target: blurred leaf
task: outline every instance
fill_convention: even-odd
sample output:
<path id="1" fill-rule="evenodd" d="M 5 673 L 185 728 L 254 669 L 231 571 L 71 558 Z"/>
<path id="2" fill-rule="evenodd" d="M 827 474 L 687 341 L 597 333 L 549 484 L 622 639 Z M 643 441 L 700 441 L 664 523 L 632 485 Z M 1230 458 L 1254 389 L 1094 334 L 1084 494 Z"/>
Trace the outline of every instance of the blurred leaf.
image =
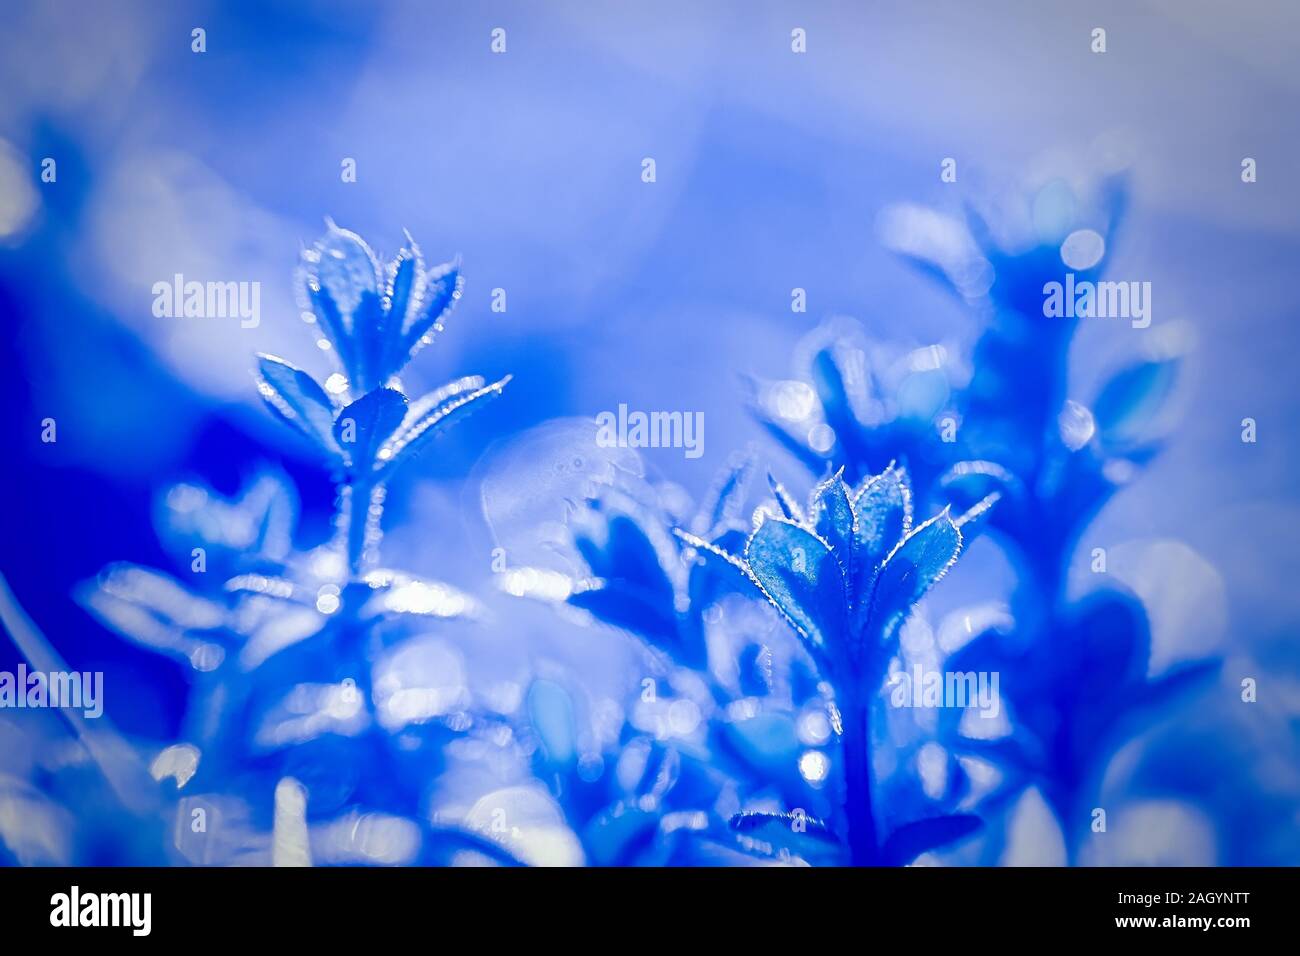
<path id="1" fill-rule="evenodd" d="M 1120 450 L 1147 439 L 1150 431 L 1173 391 L 1177 380 L 1180 363 L 1178 359 L 1142 362 L 1122 370 L 1107 382 L 1094 403 L 1093 413 L 1103 445 L 1109 450 Z"/>
<path id="2" fill-rule="evenodd" d="M 413 315 L 408 315 L 401 331 L 401 344 L 408 357 L 412 355 L 431 339 L 433 333 L 440 331 L 441 322 L 450 311 L 461 296 L 464 281 L 460 269 L 460 260 L 456 260 L 432 269 L 425 275 L 423 295 Z"/>
<path id="3" fill-rule="evenodd" d="M 843 863 L 843 848 L 823 822 L 802 812 L 788 813 L 744 812 L 732 816 L 728 824 L 748 850 L 776 858 L 789 858 L 812 865 L 838 865 Z"/>
<path id="4" fill-rule="evenodd" d="M 921 854 L 964 838 L 977 831 L 983 825 L 977 816 L 966 814 L 933 817 L 907 824 L 893 831 L 886 840 L 881 851 L 886 865 L 906 865 Z"/>
<path id="5" fill-rule="evenodd" d="M 321 386 L 306 372 L 276 357 L 258 353 L 259 376 L 258 384 L 259 392 L 272 411 L 289 424 L 300 430 L 322 448 L 334 454 L 340 453 L 332 432 L 334 413 L 333 406 Z"/>

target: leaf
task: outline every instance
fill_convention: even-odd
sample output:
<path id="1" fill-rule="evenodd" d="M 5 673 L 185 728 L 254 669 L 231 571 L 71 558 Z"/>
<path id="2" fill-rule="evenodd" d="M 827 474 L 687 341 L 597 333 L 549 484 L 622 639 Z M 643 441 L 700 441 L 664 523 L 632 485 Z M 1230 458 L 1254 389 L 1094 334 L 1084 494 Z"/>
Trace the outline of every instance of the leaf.
<path id="1" fill-rule="evenodd" d="M 742 512 L 750 478 L 755 465 L 754 454 L 743 454 L 737 458 L 722 472 L 706 496 L 705 502 L 693 527 L 697 534 L 708 537 L 714 537 L 728 526 L 737 522 Z"/>
<path id="2" fill-rule="evenodd" d="M 964 838 L 977 831 L 982 825 L 980 818 L 969 814 L 954 814 L 934 817 L 909 823 L 893 831 L 886 840 L 881 850 L 885 865 L 900 866 L 908 864 L 921 854 Z"/>
<path id="3" fill-rule="evenodd" d="M 418 248 L 408 237 L 409 245 L 403 248 L 389 268 L 389 281 L 386 290 L 387 306 L 383 322 L 384 344 L 382 355 L 382 364 L 389 374 L 397 373 L 408 358 L 404 345 L 404 335 L 407 324 L 419 307 L 423 292 L 424 270 L 423 261 Z"/>
<path id="4" fill-rule="evenodd" d="M 406 413 L 407 401 L 404 395 L 396 390 L 383 388 L 371 392 L 345 407 L 339 414 L 333 429 L 334 438 L 346 456 L 350 467 L 354 469 L 367 469 L 376 461 L 381 447 L 400 425 Z"/>
<path id="5" fill-rule="evenodd" d="M 350 381 L 359 378 L 359 365 L 348 322 L 344 318 L 335 302 L 328 292 L 319 286 L 314 278 L 309 278 L 306 285 L 308 298 L 313 312 L 325 337 L 333 346 L 339 364 Z"/>
<path id="6" fill-rule="evenodd" d="M 1088 595 L 1075 610 L 1073 623 L 1064 637 L 1062 652 L 1070 655 L 1071 693 L 1080 708 L 1091 708 L 1115 694 L 1123 694 L 1130 683 L 1144 680 L 1148 661 L 1150 644 L 1150 629 L 1144 605 L 1135 596 L 1116 590 L 1105 590 Z"/>
<path id="7" fill-rule="evenodd" d="M 839 364 L 831 348 L 827 348 L 817 353 L 812 364 L 812 376 L 814 388 L 821 402 L 826 422 L 832 429 L 840 446 L 840 458 L 852 461 L 861 461 L 865 459 L 865 450 L 862 446 L 860 432 L 861 426 L 853 409 L 847 382 Z"/>
<path id="8" fill-rule="evenodd" d="M 544 759 L 552 766 L 565 766 L 577 758 L 576 727 L 572 699 L 566 690 L 556 683 L 544 679 L 534 680 L 527 694 L 526 706 L 530 724 L 540 740 Z"/>
<path id="9" fill-rule="evenodd" d="M 848 496 L 848 490 L 843 481 L 841 470 L 817 486 L 810 497 L 809 520 L 818 536 L 824 539 L 831 547 L 847 582 L 852 582 L 855 577 L 855 550 L 854 546 L 855 518 Z"/>
<path id="10" fill-rule="evenodd" d="M 309 437 L 320 447 L 334 454 L 340 453 L 332 433 L 334 413 L 333 406 L 321 386 L 306 372 L 274 356 L 258 353 L 258 390 L 265 402 L 277 416 Z"/>
<path id="11" fill-rule="evenodd" d="M 841 845 L 822 820 L 800 813 L 741 812 L 731 817 L 728 824 L 748 851 L 779 858 L 790 857 L 814 865 L 835 865 L 842 862 L 843 850 Z"/>
<path id="12" fill-rule="evenodd" d="M 1024 498 L 1024 484 L 1006 468 L 992 461 L 980 460 L 964 460 L 950 467 L 938 480 L 938 484 L 949 496 L 953 509 L 961 512 L 975 507 L 995 494 L 1007 497 L 1013 505 Z"/>
<path id="13" fill-rule="evenodd" d="M 434 410 L 457 396 L 478 390 L 484 386 L 485 380 L 482 376 L 472 375 L 456 379 L 441 386 L 410 402 L 399 433 L 404 432 L 412 427 Z"/>
<path id="14" fill-rule="evenodd" d="M 379 265 L 368 245 L 356 234 L 330 223 L 327 233 L 309 250 L 303 254 L 302 280 L 309 302 L 325 335 L 334 345 L 339 361 L 350 380 L 363 390 L 367 372 L 355 318 L 363 297 L 368 294 L 377 302 L 379 290 Z"/>
<path id="15" fill-rule="evenodd" d="M 1187 695 L 1201 689 L 1210 683 L 1220 673 L 1222 662 L 1218 660 L 1195 661 L 1178 667 L 1158 679 L 1148 682 L 1139 695 L 1138 704 L 1142 707 L 1158 711 L 1171 706 Z"/>
<path id="16" fill-rule="evenodd" d="M 399 429 L 378 453 L 375 464 L 376 470 L 390 470 L 419 454 L 426 444 L 501 395 L 504 388 L 513 378 L 508 375 L 496 382 L 470 391 L 451 391 L 446 400 L 431 409 L 414 422 L 404 413 Z M 449 389 L 483 379 L 471 375 L 431 394 L 439 397 Z M 425 403 L 429 396 L 419 402 Z"/>
<path id="17" fill-rule="evenodd" d="M 746 549 L 745 561 L 765 596 L 783 614 L 801 636 L 815 648 L 824 648 L 840 641 L 846 632 L 845 610 L 847 603 L 847 591 L 843 574 L 827 543 L 810 531 L 783 519 L 768 517 L 752 535 Z"/>
<path id="18" fill-rule="evenodd" d="M 871 601 L 871 617 L 884 639 L 890 639 L 913 605 L 923 597 L 956 561 L 962 547 L 962 535 L 945 510 L 916 529 L 888 556 L 876 580 Z"/>
<path id="19" fill-rule="evenodd" d="M 349 329 L 356 332 L 356 326 L 351 319 L 363 296 L 368 293 L 377 299 L 380 287 L 380 267 L 370 248 L 359 235 L 330 223 L 328 232 L 314 245 L 315 261 L 310 263 L 309 272 L 337 306 Z"/>
<path id="20" fill-rule="evenodd" d="M 671 602 L 666 605 L 649 591 L 633 582 L 623 580 L 609 581 L 597 578 L 585 581 L 571 593 L 567 600 L 570 605 L 587 611 L 605 623 L 642 636 L 652 643 L 676 655 L 677 626 Z"/>
<path id="21" fill-rule="evenodd" d="M 197 670 L 210 672 L 223 661 L 226 652 L 220 644 L 191 635 L 215 632 L 225 624 L 226 615 L 223 607 L 191 593 L 173 580 L 157 572 L 130 564 L 116 564 L 105 569 L 97 582 L 81 587 L 78 601 L 106 626 L 146 648 L 184 660 Z"/>
<path id="22" fill-rule="evenodd" d="M 780 483 L 769 472 L 768 477 L 769 486 L 780 508 L 787 519 L 797 522 L 802 522 L 802 510 L 794 499 Z"/>
<path id="23" fill-rule="evenodd" d="M 431 270 L 426 274 L 422 300 L 414 315 L 408 315 L 401 332 L 401 344 L 406 357 L 412 355 L 427 343 L 426 336 L 441 330 L 441 321 L 450 311 L 461 296 L 464 282 L 460 269 L 460 260 L 458 259 Z"/>
<path id="24" fill-rule="evenodd" d="M 881 474 L 868 479 L 852 501 L 856 522 L 854 535 L 862 562 L 859 574 L 866 574 L 874 570 L 910 530 L 912 518 L 912 505 L 910 489 L 904 471 L 891 465 Z"/>
<path id="25" fill-rule="evenodd" d="M 1128 367 L 1117 374 L 1105 385 L 1094 403 L 1093 413 L 1104 447 L 1113 450 L 1120 450 L 1149 438 L 1151 428 L 1173 391 L 1177 380 L 1180 363 L 1178 359 L 1145 362 Z"/>
<path id="26" fill-rule="evenodd" d="M 396 369 L 390 367 L 387 357 L 390 350 L 388 344 L 387 317 L 376 294 L 367 290 L 361 295 L 353 316 L 353 345 L 357 360 L 356 378 L 352 385 L 356 391 L 366 392 L 384 384 Z M 398 368 L 405 363 L 397 362 Z"/>
<path id="27" fill-rule="evenodd" d="M 725 740 L 728 747 L 770 784 L 794 783 L 798 777 L 798 764 L 800 745 L 794 721 L 789 713 L 761 712 L 754 716 L 725 722 L 723 726 Z"/>

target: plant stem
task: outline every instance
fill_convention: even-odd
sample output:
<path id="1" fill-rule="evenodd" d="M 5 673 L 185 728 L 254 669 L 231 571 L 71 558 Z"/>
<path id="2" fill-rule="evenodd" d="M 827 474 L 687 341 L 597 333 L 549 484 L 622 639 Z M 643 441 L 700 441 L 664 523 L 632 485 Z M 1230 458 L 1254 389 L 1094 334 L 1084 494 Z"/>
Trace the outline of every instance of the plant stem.
<path id="1" fill-rule="evenodd" d="M 851 866 L 865 866 L 879 863 L 878 835 L 872 797 L 872 774 L 870 748 L 869 717 L 866 708 L 855 702 L 846 706 L 841 712 L 842 727 L 841 748 L 844 770 L 844 814 Z"/>
<path id="2" fill-rule="evenodd" d="M 376 548 L 381 532 L 380 519 L 385 492 L 384 483 L 357 482 L 342 486 L 340 492 L 340 505 L 341 517 L 346 529 L 345 533 L 349 578 L 353 580 L 359 579 Z"/>

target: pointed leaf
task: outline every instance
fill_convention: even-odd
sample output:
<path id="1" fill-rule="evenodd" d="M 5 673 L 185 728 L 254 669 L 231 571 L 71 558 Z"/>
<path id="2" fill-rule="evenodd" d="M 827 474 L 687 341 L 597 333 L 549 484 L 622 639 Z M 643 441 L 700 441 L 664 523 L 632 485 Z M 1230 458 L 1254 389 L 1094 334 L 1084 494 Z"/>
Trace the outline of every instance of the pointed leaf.
<path id="1" fill-rule="evenodd" d="M 852 580 L 853 570 L 853 543 L 855 528 L 855 519 L 848 495 L 848 490 L 843 481 L 841 470 L 817 486 L 810 497 L 808 520 L 816 533 L 830 544 L 844 572 L 846 580 Z"/>
<path id="2" fill-rule="evenodd" d="M 802 511 L 798 504 L 793 497 L 775 477 L 768 473 L 768 483 L 778 504 L 786 518 L 797 523 L 802 521 Z"/>
<path id="3" fill-rule="evenodd" d="M 1176 359 L 1144 362 L 1124 369 L 1107 382 L 1095 402 L 1093 412 L 1099 434 L 1105 447 L 1115 450 L 1121 450 L 1131 445 L 1138 444 L 1148 437 L 1153 424 L 1173 392 L 1177 379 L 1180 362 Z"/>
<path id="4" fill-rule="evenodd" d="M 413 315 L 409 315 L 402 330 L 402 346 L 407 358 L 429 341 L 432 334 L 441 330 L 441 323 L 462 295 L 463 285 L 459 259 L 431 270 L 426 274 L 422 299 Z"/>
<path id="5" fill-rule="evenodd" d="M 331 224 L 329 230 L 316 244 L 314 262 L 309 262 L 309 273 L 314 275 L 320 287 L 328 293 L 351 330 L 356 328 L 351 319 L 364 294 L 368 293 L 377 299 L 380 287 L 380 268 L 375 256 L 363 239 L 355 233 Z"/>
<path id="6" fill-rule="evenodd" d="M 887 559 L 876 580 L 871 603 L 871 615 L 874 627 L 878 627 L 880 636 L 887 640 L 891 638 L 913 605 L 923 597 L 956 561 L 962 547 L 962 536 L 945 511 L 921 525 L 904 540 Z"/>
<path id="7" fill-rule="evenodd" d="M 905 474 L 901 469 L 891 466 L 879 475 L 868 479 L 853 500 L 853 510 L 856 517 L 855 538 L 861 562 L 860 573 L 868 573 L 876 568 L 910 530 L 912 518 L 912 505 L 910 489 Z"/>
<path id="8" fill-rule="evenodd" d="M 265 402 L 277 416 L 306 435 L 322 448 L 335 454 L 340 452 L 332 434 L 334 410 L 327 395 L 318 383 L 304 371 L 274 356 L 258 353 L 258 390 Z"/>
<path id="9" fill-rule="evenodd" d="M 429 410 L 417 420 L 412 421 L 410 416 L 404 414 L 400 428 L 379 452 L 375 464 L 376 470 L 391 469 L 419 454 L 426 444 L 491 401 L 499 397 L 513 376 L 508 375 L 496 382 L 470 391 L 451 391 L 445 401 Z M 438 396 L 456 386 L 482 380 L 477 377 L 466 377 L 431 394 Z"/>
<path id="10" fill-rule="evenodd" d="M 823 821 L 805 814 L 754 812 L 741 812 L 730 818 L 729 825 L 745 848 L 762 855 L 777 858 L 790 857 L 812 865 L 834 865 L 842 862 L 843 848 Z"/>
<path id="11" fill-rule="evenodd" d="M 333 429 L 334 439 L 347 457 L 349 465 L 354 469 L 370 467 L 376 459 L 382 445 L 400 425 L 406 412 L 407 402 L 406 397 L 396 390 L 384 388 L 373 391 L 347 406 L 339 414 Z"/>
<path id="12" fill-rule="evenodd" d="M 747 545 L 745 560 L 753 576 L 770 602 L 782 612 L 799 634 L 815 648 L 822 648 L 836 644 L 845 636 L 847 591 L 843 574 L 827 543 L 814 534 L 786 520 L 768 517 L 757 529 Z"/>
<path id="13" fill-rule="evenodd" d="M 713 537 L 727 526 L 735 523 L 741 515 L 751 473 L 755 465 L 754 455 L 745 454 L 731 462 L 715 481 L 696 520 L 694 528 L 697 534 Z"/>
<path id="14" fill-rule="evenodd" d="M 967 837 L 983 826 L 980 817 L 968 814 L 957 814 L 934 817 L 906 824 L 891 833 L 881 849 L 885 865 L 902 866 L 908 864 L 921 854 Z"/>

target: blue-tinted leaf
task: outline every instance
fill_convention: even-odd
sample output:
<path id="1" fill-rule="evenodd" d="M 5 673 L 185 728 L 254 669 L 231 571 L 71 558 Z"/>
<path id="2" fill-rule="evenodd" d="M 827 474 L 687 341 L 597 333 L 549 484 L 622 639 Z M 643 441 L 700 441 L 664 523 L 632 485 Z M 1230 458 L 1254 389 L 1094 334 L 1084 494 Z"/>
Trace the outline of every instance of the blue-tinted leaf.
<path id="1" fill-rule="evenodd" d="M 760 644 L 749 644 L 744 647 L 738 656 L 739 683 L 741 694 L 748 697 L 762 697 L 771 693 L 773 676 L 772 669 L 772 656 L 769 649 Z"/>
<path id="2" fill-rule="evenodd" d="M 847 592 L 842 571 L 825 541 L 808 531 L 783 519 L 769 517 L 758 528 L 748 543 L 745 560 L 764 594 L 786 617 L 804 639 L 817 648 L 833 645 L 845 637 Z"/>
<path id="3" fill-rule="evenodd" d="M 547 680 L 535 680 L 529 690 L 527 697 L 527 709 L 530 723 L 542 743 L 543 754 L 548 763 L 554 766 L 565 766 L 576 758 L 576 727 L 572 701 L 568 693 L 559 685 Z"/>
<path id="4" fill-rule="evenodd" d="M 800 813 L 743 812 L 733 816 L 728 823 L 746 849 L 775 858 L 789 857 L 813 865 L 836 865 L 843 862 L 843 848 L 822 820 Z"/>
<path id="5" fill-rule="evenodd" d="M 753 453 L 746 453 L 733 460 L 715 481 L 705 499 L 705 503 L 694 526 L 694 530 L 697 534 L 711 538 L 738 520 L 742 512 L 750 478 L 755 465 Z"/>
<path id="6" fill-rule="evenodd" d="M 769 486 L 785 518 L 789 519 L 798 523 L 802 521 L 802 511 L 792 495 L 769 472 L 768 479 Z"/>
<path id="7" fill-rule="evenodd" d="M 390 351 L 389 342 L 389 316 L 384 312 L 377 294 L 366 290 L 360 297 L 352 317 L 353 329 L 353 343 L 357 359 L 356 380 L 352 383 L 355 392 L 365 392 L 384 384 L 396 369 L 390 367 L 387 357 Z"/>
<path id="8" fill-rule="evenodd" d="M 850 398 L 848 383 L 832 350 L 828 348 L 817 353 L 812 364 L 813 386 L 821 402 L 826 423 L 831 427 L 841 448 L 841 453 L 851 461 L 865 461 L 865 453 L 861 443 L 860 426 Z"/>
<path id="9" fill-rule="evenodd" d="M 291 537 L 297 514 L 298 502 L 295 490 L 286 477 L 277 471 L 263 469 L 235 500 L 228 500 L 204 485 L 181 483 L 170 487 L 157 503 L 157 520 L 160 536 L 189 562 L 194 546 L 205 547 L 210 570 L 214 561 L 223 560 L 230 566 L 221 568 L 221 573 L 227 573 L 239 565 L 258 560 L 280 561 L 287 557 L 292 547 Z"/>
<path id="10" fill-rule="evenodd" d="M 354 468 L 367 468 L 376 461 L 381 447 L 400 425 L 406 413 L 407 403 L 406 397 L 396 390 L 384 388 L 370 392 L 340 411 L 333 429 L 334 439 L 347 457 L 349 465 Z"/>
<path id="11" fill-rule="evenodd" d="M 612 582 L 624 582 L 644 593 L 649 601 L 671 610 L 674 605 L 674 587 L 664 568 L 659 548 L 637 521 L 625 514 L 616 513 L 608 517 L 604 525 L 604 539 L 598 540 L 585 534 L 575 536 L 575 544 L 583 558 L 595 574 Z"/>
<path id="12" fill-rule="evenodd" d="M 1071 688 L 1081 707 L 1088 707 L 1144 679 L 1149 655 L 1150 631 L 1145 608 L 1137 598 L 1116 590 L 1105 590 L 1090 595 L 1082 601 L 1076 612 L 1074 621 L 1062 643 L 1061 651 L 1070 656 L 1072 676 Z"/>
<path id="13" fill-rule="evenodd" d="M 956 561 L 962 547 L 962 536 L 945 511 L 919 526 L 903 541 L 887 559 L 876 580 L 871 603 L 872 619 L 885 639 L 892 637 L 912 606 L 923 597 Z"/>
<path id="14" fill-rule="evenodd" d="M 483 387 L 486 381 L 482 376 L 472 375 L 459 378 L 445 384 L 410 402 L 399 433 L 407 431 L 440 406 L 455 398 L 475 391 Z"/>
<path id="15" fill-rule="evenodd" d="M 334 411 L 327 395 L 318 383 L 304 371 L 276 357 L 259 353 L 257 357 L 259 371 L 258 390 L 265 402 L 280 418 L 301 431 L 322 448 L 335 454 L 339 451 L 332 434 Z"/>
<path id="16" fill-rule="evenodd" d="M 935 817 L 909 823 L 893 831 L 886 840 L 882 849 L 885 864 L 901 866 L 910 863 L 921 854 L 967 837 L 979 829 L 983 823 L 977 816 L 966 814 L 955 814 Z"/>
<path id="17" fill-rule="evenodd" d="M 380 267 L 372 251 L 360 236 L 348 230 L 339 228 L 331 223 L 329 230 L 317 243 L 314 249 L 316 262 L 309 262 L 308 272 L 315 277 L 320 287 L 329 294 L 350 329 L 356 329 L 350 320 L 364 294 L 368 293 L 377 299 L 380 291 Z"/>
<path id="18" fill-rule="evenodd" d="M 426 274 L 422 298 L 414 314 L 408 315 L 402 331 L 402 346 L 407 358 L 432 339 L 431 335 L 441 330 L 441 322 L 461 296 L 463 285 L 459 259 L 438 267 Z"/>
<path id="19" fill-rule="evenodd" d="M 423 289 L 422 285 L 424 274 L 423 261 L 417 246 L 412 241 L 409 246 L 401 250 L 396 259 L 389 267 L 389 279 L 385 297 L 387 306 L 383 321 L 383 340 L 382 363 L 386 375 L 397 373 L 408 358 L 408 351 L 405 347 L 404 335 L 408 322 L 419 309 Z"/>
<path id="20" fill-rule="evenodd" d="M 330 294 L 320 286 L 314 277 L 309 276 L 306 282 L 307 295 L 313 312 L 326 340 L 332 344 L 339 363 L 349 381 L 360 378 L 359 361 L 356 347 L 352 337 L 349 322 L 342 314 Z"/>
<path id="21" fill-rule="evenodd" d="M 879 475 L 869 478 L 853 499 L 853 508 L 856 518 L 855 538 L 861 563 L 860 573 L 867 573 L 879 565 L 910 529 L 912 518 L 912 503 L 910 489 L 905 474 L 901 469 L 891 466 Z"/>
<path id="22" fill-rule="evenodd" d="M 975 507 L 992 495 L 996 494 L 1008 498 L 1014 505 L 1024 498 L 1023 482 L 1003 466 L 991 461 L 979 460 L 966 460 L 953 465 L 939 479 L 939 485 L 947 495 L 954 511 L 960 513 Z"/>
<path id="23" fill-rule="evenodd" d="M 592 865 L 608 867 L 635 865 L 639 853 L 652 846 L 657 835 L 660 817 L 658 813 L 645 811 L 634 805 L 620 804 L 594 815 L 583 832 L 583 844 L 589 855 L 589 861 Z"/>
<path id="24" fill-rule="evenodd" d="M 472 382 L 482 382 L 481 377 L 467 377 L 438 390 L 416 403 L 423 407 L 440 398 L 446 398 L 414 420 L 411 415 L 404 413 L 399 429 L 377 454 L 375 469 L 391 469 L 417 455 L 431 441 L 499 396 L 512 377 L 508 375 L 494 383 L 467 391 L 462 390 Z"/>
<path id="25" fill-rule="evenodd" d="M 816 486 L 811 495 L 808 510 L 808 521 L 819 536 L 829 543 L 839 559 L 847 577 L 852 573 L 851 560 L 855 521 L 847 490 L 841 476 L 842 470 Z"/>
<path id="26" fill-rule="evenodd" d="M 127 564 L 117 564 L 105 569 L 98 581 L 84 587 L 79 594 L 80 603 L 109 628 L 147 648 L 184 660 L 197 670 L 210 671 L 219 665 L 225 657 L 224 647 L 210 639 L 226 622 L 226 612 L 222 606 L 192 593 L 173 580 L 155 571 Z"/>
<path id="27" fill-rule="evenodd" d="M 1145 362 L 1123 369 L 1105 385 L 1094 404 L 1093 413 L 1103 445 L 1109 449 L 1121 449 L 1148 439 L 1151 427 L 1173 391 L 1178 376 L 1179 360 L 1171 359 Z"/>
<path id="28" fill-rule="evenodd" d="M 587 611 L 606 623 L 640 635 L 654 644 L 675 655 L 678 630 L 671 601 L 665 602 L 651 591 L 631 581 L 596 579 L 586 581 L 568 597 L 568 604 Z"/>
<path id="29" fill-rule="evenodd" d="M 1205 688 L 1220 672 L 1223 662 L 1216 660 L 1194 662 L 1177 667 L 1158 679 L 1149 682 L 1141 693 L 1139 702 L 1143 706 L 1153 710 L 1157 710 L 1174 705 L 1184 696 Z"/>

